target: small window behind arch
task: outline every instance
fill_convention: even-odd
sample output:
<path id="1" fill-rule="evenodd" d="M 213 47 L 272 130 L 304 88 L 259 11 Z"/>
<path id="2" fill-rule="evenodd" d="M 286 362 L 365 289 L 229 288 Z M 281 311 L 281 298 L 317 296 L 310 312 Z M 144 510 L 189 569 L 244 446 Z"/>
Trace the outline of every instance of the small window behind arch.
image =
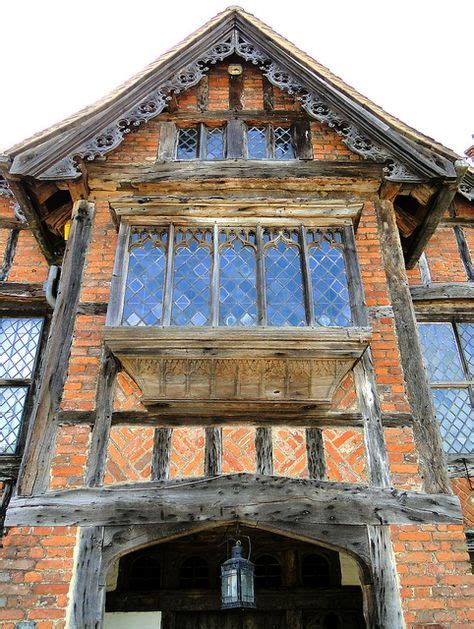
<path id="1" fill-rule="evenodd" d="M 159 559 L 143 554 L 130 562 L 128 577 L 128 589 L 131 591 L 151 591 L 160 589 L 161 583 L 161 568 Z"/>
<path id="2" fill-rule="evenodd" d="M 271 555 L 260 555 L 255 562 L 255 584 L 256 588 L 272 588 L 281 586 L 281 565 L 277 558 Z"/>
<path id="3" fill-rule="evenodd" d="M 209 588 L 210 586 L 209 566 L 207 562 L 204 558 L 197 556 L 191 556 L 184 560 L 180 567 L 179 576 L 179 586 L 184 589 Z"/>
<path id="4" fill-rule="evenodd" d="M 316 553 L 304 556 L 302 563 L 302 585 L 305 587 L 318 587 L 330 585 L 330 568 L 327 559 L 323 556 Z"/>

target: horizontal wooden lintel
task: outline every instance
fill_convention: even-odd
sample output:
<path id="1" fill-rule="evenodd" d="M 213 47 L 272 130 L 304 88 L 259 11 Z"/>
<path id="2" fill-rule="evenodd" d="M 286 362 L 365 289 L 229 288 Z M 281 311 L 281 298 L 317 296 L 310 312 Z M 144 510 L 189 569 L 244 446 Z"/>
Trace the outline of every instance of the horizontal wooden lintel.
<path id="1" fill-rule="evenodd" d="M 375 525 L 449 522 L 462 523 L 462 516 L 458 497 L 445 494 L 426 494 L 387 488 L 366 487 L 360 485 L 247 474 L 234 474 L 210 478 L 184 479 L 173 481 L 141 483 L 109 487 L 53 491 L 29 497 L 14 497 L 7 512 L 5 526 L 64 525 L 95 526 L 117 526 L 131 524 L 152 524 L 186 522 L 216 522 L 230 520 L 278 522 L 306 525 L 311 524 L 344 524 Z"/>
<path id="2" fill-rule="evenodd" d="M 435 301 L 458 300 L 474 299 L 474 284 L 467 282 L 455 282 L 447 283 L 441 282 L 439 283 L 433 283 L 426 286 L 419 285 L 410 287 L 412 299 L 417 302 L 422 301 Z"/>

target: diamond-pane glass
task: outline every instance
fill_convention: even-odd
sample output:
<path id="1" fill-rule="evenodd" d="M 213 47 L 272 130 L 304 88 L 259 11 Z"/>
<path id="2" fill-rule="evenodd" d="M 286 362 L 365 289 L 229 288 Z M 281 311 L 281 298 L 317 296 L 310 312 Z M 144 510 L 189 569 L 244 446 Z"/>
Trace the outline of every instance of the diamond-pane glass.
<path id="1" fill-rule="evenodd" d="M 267 145 L 266 138 L 266 127 L 250 127 L 247 131 L 247 151 L 249 159 L 264 159 L 267 157 L 266 146 Z"/>
<path id="2" fill-rule="evenodd" d="M 12 387 L 0 387 L 0 454 L 15 454 L 21 425 L 23 412 L 26 396 L 28 391 L 28 387 Z"/>
<path id="3" fill-rule="evenodd" d="M 0 379 L 26 379 L 31 377 L 34 366 L 40 336 L 43 322 L 42 318 L 8 318 L 0 317 Z"/>
<path id="4" fill-rule="evenodd" d="M 277 160 L 287 160 L 294 159 L 294 150 L 293 152 L 291 133 L 289 128 L 279 127 L 275 127 L 274 132 L 274 144 L 275 142 L 274 151 L 275 153 L 274 158 Z"/>
<path id="5" fill-rule="evenodd" d="M 267 304 L 267 321 L 270 326 L 305 326 L 306 322 L 303 293 L 300 255 L 297 230 L 285 231 L 276 231 L 264 230 L 266 298 Z"/>
<path id="6" fill-rule="evenodd" d="M 312 296 L 314 305 L 315 321 L 319 326 L 350 326 L 352 323 L 349 296 L 341 234 L 337 232 L 323 232 L 315 230 L 309 230 L 307 235 L 308 243 L 308 261 L 312 282 Z"/>
<path id="7" fill-rule="evenodd" d="M 465 376 L 463 370 L 457 346 L 453 329 L 451 323 L 423 323 L 419 325 L 419 331 L 425 367 L 427 371 L 429 382 L 457 382 L 465 380 Z"/>
<path id="8" fill-rule="evenodd" d="M 217 127 L 215 128 L 208 128 L 207 133 L 206 156 L 206 160 L 222 160 L 224 157 L 224 129 L 221 127 Z"/>
<path id="9" fill-rule="evenodd" d="M 197 159 L 198 141 L 198 130 L 195 126 L 190 128 L 179 129 L 178 134 L 177 155 L 177 159 L 182 160 Z"/>
<path id="10" fill-rule="evenodd" d="M 474 323 L 458 323 L 457 327 L 460 339 L 463 355 L 469 370 L 470 377 L 474 379 Z"/>
<path id="11" fill-rule="evenodd" d="M 191 325 L 196 326 L 210 325 L 210 289 L 212 246 L 212 232 L 208 230 L 187 230 L 176 232 L 175 247 L 173 290 L 171 324 L 179 326 Z"/>
<path id="12" fill-rule="evenodd" d="M 126 283 L 122 321 L 122 325 L 133 326 L 160 325 L 162 321 L 162 310 L 164 275 L 166 254 L 167 231 L 163 230 L 154 231 L 150 230 L 134 230 L 131 235 L 130 244 L 129 265 Z"/>
<path id="13" fill-rule="evenodd" d="M 474 417 L 473 408 L 469 396 L 469 391 L 466 389 L 436 389 L 432 389 L 437 418 L 440 424 L 440 428 L 443 439 L 445 452 L 449 454 L 474 453 Z"/>
<path id="14" fill-rule="evenodd" d="M 246 232 L 221 232 L 220 237 L 219 298 L 219 324 L 229 326 L 255 326 L 257 321 L 256 267 L 255 232 L 250 230 Z"/>

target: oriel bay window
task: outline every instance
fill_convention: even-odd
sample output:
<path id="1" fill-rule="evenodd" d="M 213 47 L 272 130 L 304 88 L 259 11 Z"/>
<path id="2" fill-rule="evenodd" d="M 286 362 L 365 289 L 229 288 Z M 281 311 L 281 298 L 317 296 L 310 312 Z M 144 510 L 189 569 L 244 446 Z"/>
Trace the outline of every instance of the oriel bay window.
<path id="1" fill-rule="evenodd" d="M 123 294 L 123 307 L 120 321 L 123 326 L 318 326 L 351 327 L 352 321 L 346 268 L 347 264 L 343 230 L 300 226 L 232 226 L 218 224 L 195 227 L 172 224 L 164 227 L 130 227 L 127 248 L 128 267 Z"/>
<path id="2" fill-rule="evenodd" d="M 450 454 L 474 454 L 474 323 L 460 322 L 452 323 L 419 323 L 419 331 L 426 372 L 430 383 L 436 412 L 444 443 L 445 453 Z"/>
<path id="3" fill-rule="evenodd" d="M 43 319 L 30 317 L 0 317 L 0 455 L 16 454 L 20 441 L 23 418 L 29 391 L 37 360 L 38 351 L 43 325 Z"/>

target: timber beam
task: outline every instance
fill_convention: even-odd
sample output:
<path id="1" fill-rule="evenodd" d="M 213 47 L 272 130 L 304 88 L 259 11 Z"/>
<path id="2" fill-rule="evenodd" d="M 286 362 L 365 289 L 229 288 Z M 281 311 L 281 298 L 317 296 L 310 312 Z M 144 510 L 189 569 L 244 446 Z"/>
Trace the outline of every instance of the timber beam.
<path id="1" fill-rule="evenodd" d="M 374 525 L 422 523 L 462 523 L 462 515 L 458 497 L 444 494 L 429 494 L 386 488 L 312 480 L 247 474 L 233 474 L 207 478 L 141 483 L 111 487 L 91 488 L 47 492 L 41 495 L 14 497 L 7 512 L 6 526 L 52 526 L 56 525 L 103 526 L 118 526 L 137 524 L 155 524 L 185 522 L 216 522 L 235 519 L 256 521 L 297 523 L 302 525 L 321 524 L 339 524 Z"/>
<path id="2" fill-rule="evenodd" d="M 416 285 L 410 287 L 411 296 L 413 301 L 431 301 L 469 299 L 474 299 L 474 285 L 467 282 L 456 282 L 444 283 L 440 282 L 427 285 L 427 286 Z"/>

